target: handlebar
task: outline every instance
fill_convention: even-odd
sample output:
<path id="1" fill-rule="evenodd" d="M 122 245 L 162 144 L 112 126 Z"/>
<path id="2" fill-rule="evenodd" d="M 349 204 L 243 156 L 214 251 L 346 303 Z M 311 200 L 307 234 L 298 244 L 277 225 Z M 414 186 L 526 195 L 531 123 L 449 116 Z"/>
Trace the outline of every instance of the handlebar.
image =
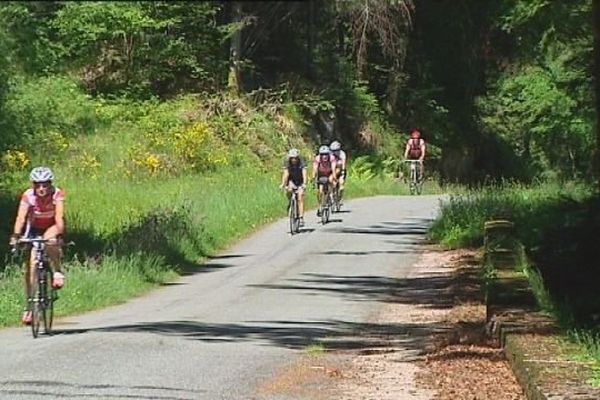
<path id="1" fill-rule="evenodd" d="M 34 238 L 21 238 L 16 242 L 20 244 L 33 243 L 44 243 L 55 242 L 58 240 L 56 239 L 52 239 Z"/>

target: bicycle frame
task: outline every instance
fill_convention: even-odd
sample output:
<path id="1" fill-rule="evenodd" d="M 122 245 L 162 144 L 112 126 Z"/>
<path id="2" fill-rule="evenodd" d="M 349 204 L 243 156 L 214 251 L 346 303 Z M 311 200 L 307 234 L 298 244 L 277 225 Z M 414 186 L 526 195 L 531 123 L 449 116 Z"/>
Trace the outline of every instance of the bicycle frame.
<path id="1" fill-rule="evenodd" d="M 419 160 L 404 160 L 404 162 L 409 163 L 410 173 L 409 186 L 409 190 L 411 194 L 416 194 L 414 193 L 420 194 L 422 189 L 421 174 L 421 170 L 419 167 L 423 162 Z"/>
<path id="2" fill-rule="evenodd" d="M 19 240 L 18 244 L 31 244 L 31 249 L 34 253 L 34 268 L 29 272 L 35 274 L 35 285 L 30 289 L 34 292 L 28 295 L 28 306 L 33 315 L 31 325 L 34 338 L 38 336 L 40 324 L 40 314 L 41 312 L 44 323 L 45 334 L 49 334 L 51 330 L 53 315 L 53 303 L 55 299 L 53 289 L 48 285 L 51 271 L 47 263 L 45 247 L 46 244 L 56 240 L 43 239 L 38 237 L 36 238 L 24 238 Z"/>
<path id="3" fill-rule="evenodd" d="M 293 234 L 299 232 L 299 218 L 300 220 L 299 211 L 299 203 L 298 188 L 294 188 L 291 192 L 288 205 L 288 209 L 290 221 L 290 232 L 293 236 Z"/>

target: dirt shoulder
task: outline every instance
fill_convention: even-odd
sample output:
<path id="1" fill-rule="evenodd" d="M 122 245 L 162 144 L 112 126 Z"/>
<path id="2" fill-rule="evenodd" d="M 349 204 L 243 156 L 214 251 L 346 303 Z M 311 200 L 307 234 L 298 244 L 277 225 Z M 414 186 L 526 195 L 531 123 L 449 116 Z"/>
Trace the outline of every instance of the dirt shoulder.
<path id="1" fill-rule="evenodd" d="M 520 400 L 525 398 L 501 351 L 485 340 L 485 308 L 480 288 L 478 259 L 476 252 L 467 250 L 443 251 L 433 246 L 426 249 L 408 277 L 392 291 L 381 310 L 369 320 L 369 329 L 355 333 L 371 346 L 344 351 L 329 351 L 325 348 L 307 353 L 301 360 L 290 365 L 260 387 L 256 398 L 331 399 L 425 400 L 432 399 L 472 400 L 495 399 Z"/>

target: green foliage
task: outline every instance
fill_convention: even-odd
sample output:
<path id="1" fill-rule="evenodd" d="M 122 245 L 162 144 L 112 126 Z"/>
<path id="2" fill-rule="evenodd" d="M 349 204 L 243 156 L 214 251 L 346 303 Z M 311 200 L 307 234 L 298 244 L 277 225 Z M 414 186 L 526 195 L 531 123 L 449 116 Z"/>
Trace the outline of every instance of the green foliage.
<path id="1" fill-rule="evenodd" d="M 556 215 L 542 212 L 553 205 L 562 202 L 565 198 L 584 199 L 590 196 L 590 188 L 584 185 L 573 183 L 565 185 L 557 183 L 543 183 L 529 186 L 521 184 L 507 182 L 503 185 L 493 186 L 471 190 L 464 194 L 451 195 L 443 205 L 440 217 L 435 221 L 430 230 L 430 237 L 434 240 L 453 248 L 467 246 L 478 246 L 483 244 L 483 228 L 485 221 L 495 219 L 508 219 L 514 221 L 516 225 L 518 238 L 529 248 L 534 247 L 540 241 L 544 231 L 556 223 Z M 560 212 L 553 209 L 551 211 Z"/>
<path id="2" fill-rule="evenodd" d="M 550 170 L 564 171 L 569 177 L 582 170 L 590 163 L 593 128 L 593 121 L 589 112 L 582 114 L 579 102 L 569 94 L 569 86 L 560 84 L 558 80 L 562 76 L 538 67 L 527 67 L 513 75 L 508 75 L 500 81 L 498 89 L 494 94 L 482 99 L 479 104 L 483 122 L 486 129 L 499 135 L 510 144 L 517 155 L 529 159 L 537 174 Z"/>
<path id="3" fill-rule="evenodd" d="M 213 19 L 220 6 L 215 3 L 197 3 L 191 6 L 180 3 L 154 2 L 147 3 L 131 2 L 85 2 L 81 3 L 67 3 L 58 11 L 52 24 L 65 51 L 64 59 L 75 62 L 81 77 L 91 91 L 105 93 L 123 93 L 139 97 L 146 97 L 153 93 L 161 95 L 174 93 L 184 86 L 207 87 L 222 79 L 219 75 L 219 69 L 225 65 L 218 52 L 219 44 L 223 37 Z"/>
<path id="4" fill-rule="evenodd" d="M 31 79 L 19 79 L 14 81 L 9 95 L 6 102 L 6 114 L 10 116 L 15 136 L 19 136 L 20 141 L 31 142 L 35 140 L 42 140 L 43 136 L 55 131 L 69 137 L 74 137 L 78 135 L 94 133 L 95 125 L 94 105 L 89 96 L 83 93 L 74 81 L 65 77 L 54 76 Z"/>
<path id="5" fill-rule="evenodd" d="M 510 63 L 503 62 L 503 66 L 494 71 L 494 80 L 489 84 L 495 91 L 479 100 L 479 112 L 485 130 L 500 135 L 516 153 L 530 164 L 532 175 L 585 176 L 591 164 L 595 116 L 592 99 L 592 81 L 590 76 L 592 55 L 591 2 L 581 0 L 567 4 L 563 2 L 533 1 L 520 0 L 515 2 L 502 2 L 495 19 L 495 25 L 512 43 L 511 52 L 504 51 Z"/>

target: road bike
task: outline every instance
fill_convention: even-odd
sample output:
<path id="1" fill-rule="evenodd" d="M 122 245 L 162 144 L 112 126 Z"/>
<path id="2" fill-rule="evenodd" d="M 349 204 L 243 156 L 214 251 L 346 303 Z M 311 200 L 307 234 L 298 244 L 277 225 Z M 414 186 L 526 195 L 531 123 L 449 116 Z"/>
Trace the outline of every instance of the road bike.
<path id="1" fill-rule="evenodd" d="M 409 190 L 411 195 L 416 195 L 414 194 L 420 195 L 422 192 L 422 187 L 423 185 L 420 166 L 422 166 L 422 161 L 418 160 L 405 160 L 406 163 L 409 163 L 410 172 L 409 181 L 408 180 L 409 186 Z"/>
<path id="2" fill-rule="evenodd" d="M 331 192 L 330 196 L 331 196 L 330 202 L 332 206 L 332 211 L 338 213 L 340 212 L 341 208 L 341 197 L 339 187 L 339 182 L 335 185 L 335 189 Z"/>
<path id="3" fill-rule="evenodd" d="M 330 187 L 329 189 L 330 183 L 328 182 L 323 184 L 323 195 L 321 199 L 321 203 L 319 207 L 322 225 L 328 224 L 330 216 L 330 212 L 332 205 L 332 201 L 330 193 Z"/>
<path id="4" fill-rule="evenodd" d="M 34 253 L 34 267 L 32 271 L 33 275 L 31 287 L 32 292 L 27 300 L 28 311 L 32 312 L 32 321 L 31 325 L 32 333 L 34 338 L 38 337 L 41 325 L 43 323 L 45 334 L 51 334 L 54 314 L 54 303 L 58 298 L 55 290 L 52 286 L 52 272 L 46 251 L 46 244 L 50 242 L 55 242 L 55 239 L 44 239 L 39 236 L 34 238 L 23 238 L 19 239 L 18 244 L 26 245 L 30 244 L 31 248 Z"/>
<path id="5" fill-rule="evenodd" d="M 300 218 L 299 205 L 298 192 L 298 188 L 294 188 L 289 199 L 288 208 L 290 234 L 293 235 L 300 232 Z"/>

